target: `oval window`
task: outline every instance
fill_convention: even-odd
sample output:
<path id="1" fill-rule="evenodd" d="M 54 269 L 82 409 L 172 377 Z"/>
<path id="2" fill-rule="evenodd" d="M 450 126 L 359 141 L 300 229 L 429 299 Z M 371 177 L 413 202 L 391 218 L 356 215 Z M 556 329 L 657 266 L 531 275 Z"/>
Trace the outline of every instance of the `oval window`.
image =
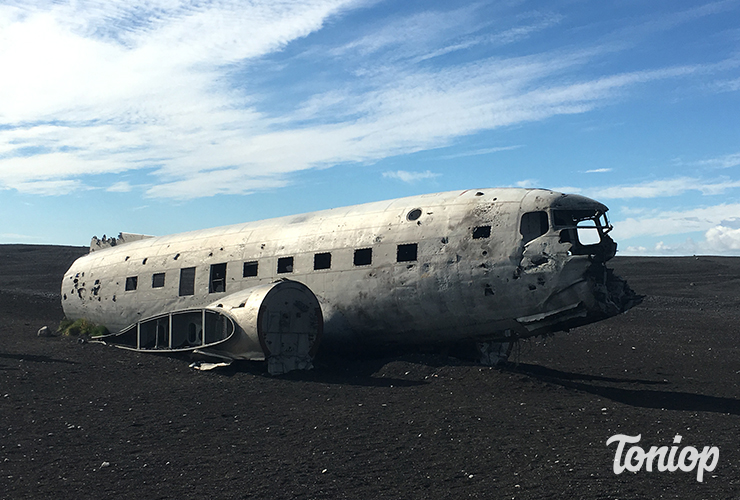
<path id="1" fill-rule="evenodd" d="M 422 210 L 418 208 L 410 211 L 407 215 L 407 220 L 412 221 L 419 219 L 422 214 Z"/>

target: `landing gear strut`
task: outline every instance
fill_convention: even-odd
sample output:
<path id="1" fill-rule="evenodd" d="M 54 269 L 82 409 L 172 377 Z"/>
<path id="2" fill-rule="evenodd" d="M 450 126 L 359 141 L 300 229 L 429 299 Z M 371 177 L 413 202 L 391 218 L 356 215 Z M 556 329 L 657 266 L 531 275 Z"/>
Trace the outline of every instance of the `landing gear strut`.
<path id="1" fill-rule="evenodd" d="M 511 330 L 506 330 L 504 336 L 512 340 L 505 342 L 479 342 L 476 344 L 480 357 L 480 363 L 487 366 L 499 366 L 506 363 L 512 351 L 514 343 L 516 339 L 512 335 Z"/>

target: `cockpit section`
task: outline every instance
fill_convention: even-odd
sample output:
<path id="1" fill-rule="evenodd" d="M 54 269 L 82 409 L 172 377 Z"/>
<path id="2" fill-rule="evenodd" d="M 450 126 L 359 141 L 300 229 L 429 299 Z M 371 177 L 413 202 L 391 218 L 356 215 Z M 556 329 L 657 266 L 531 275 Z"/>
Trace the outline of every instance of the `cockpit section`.
<path id="1" fill-rule="evenodd" d="M 580 195 L 572 195 L 543 190 L 531 190 L 523 199 L 520 206 L 519 232 L 521 237 L 517 265 L 514 276 L 541 310 L 536 314 L 517 318 L 518 323 L 527 330 L 525 335 L 556 331 L 590 323 L 625 311 L 642 300 L 624 281 L 607 268 L 606 262 L 616 255 L 617 245 L 609 234 L 613 228 L 606 215 L 608 208 L 599 202 Z"/>
<path id="2" fill-rule="evenodd" d="M 592 260 L 606 262 L 616 254 L 617 245 L 609 235 L 612 227 L 607 217 L 608 208 L 597 201 L 580 195 L 559 193 L 545 190 L 532 190 L 523 199 L 520 206 L 521 214 L 519 224 L 520 242 L 524 257 L 529 256 L 541 261 L 537 255 L 552 256 L 559 254 L 575 256 L 588 256 Z"/>
<path id="3" fill-rule="evenodd" d="M 611 259 L 616 253 L 617 245 L 608 234 L 614 227 L 609 223 L 605 210 L 595 209 L 558 209 L 552 211 L 553 229 L 559 233 L 559 243 L 571 243 L 570 254 L 575 255 L 593 255 L 605 261 Z"/>

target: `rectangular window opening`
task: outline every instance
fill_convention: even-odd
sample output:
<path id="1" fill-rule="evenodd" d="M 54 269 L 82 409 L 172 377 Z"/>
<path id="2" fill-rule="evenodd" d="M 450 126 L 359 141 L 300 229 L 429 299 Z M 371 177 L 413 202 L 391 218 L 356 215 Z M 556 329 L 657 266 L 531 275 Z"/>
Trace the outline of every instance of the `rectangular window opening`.
<path id="1" fill-rule="evenodd" d="M 132 291 L 137 289 L 138 277 L 136 276 L 132 276 L 134 277 L 128 277 L 126 278 L 125 289 L 127 291 Z"/>
<path id="2" fill-rule="evenodd" d="M 226 276 L 226 263 L 221 263 L 217 264 L 212 264 L 210 268 L 209 293 L 216 293 L 225 292 Z"/>
<path id="3" fill-rule="evenodd" d="M 417 255 L 418 243 L 413 243 L 411 244 L 402 244 L 397 246 L 397 262 L 408 262 L 417 260 Z"/>
<path id="4" fill-rule="evenodd" d="M 161 288 L 165 286 L 165 273 L 155 273 L 152 277 L 152 288 Z"/>
<path id="5" fill-rule="evenodd" d="M 354 265 L 357 266 L 372 265 L 372 248 L 365 248 L 363 249 L 356 249 L 354 252 Z"/>
<path id="6" fill-rule="evenodd" d="M 592 245 L 597 244 L 601 242 L 601 235 L 598 228 L 593 226 L 587 226 L 579 223 L 577 227 L 578 241 L 583 245 Z"/>
<path id="7" fill-rule="evenodd" d="M 244 262 L 243 267 L 243 277 L 256 277 L 258 274 L 258 261 L 251 261 L 249 262 Z"/>
<path id="8" fill-rule="evenodd" d="M 318 253 L 314 255 L 314 270 L 331 269 L 331 253 L 325 252 L 327 253 Z"/>
<path id="9" fill-rule="evenodd" d="M 548 216 L 546 212 L 542 211 L 538 211 L 536 212 L 529 212 L 522 215 L 520 227 L 520 233 L 523 237 L 523 242 L 525 244 L 547 233 L 549 226 Z"/>
<path id="10" fill-rule="evenodd" d="M 182 268 L 180 271 L 179 296 L 187 296 L 194 295 L 195 275 L 196 267 L 190 267 L 188 268 Z"/>
<path id="11" fill-rule="evenodd" d="M 278 259 L 277 272 L 280 273 L 293 273 L 293 257 L 284 257 Z"/>
<path id="12" fill-rule="evenodd" d="M 599 213 L 595 210 L 583 209 L 585 210 L 553 210 L 553 225 L 556 227 L 575 227 L 579 221 L 592 220 L 598 217 Z"/>
<path id="13" fill-rule="evenodd" d="M 492 226 L 488 225 L 484 226 L 475 227 L 472 235 L 473 239 L 480 239 L 489 238 L 491 233 L 491 227 Z"/>

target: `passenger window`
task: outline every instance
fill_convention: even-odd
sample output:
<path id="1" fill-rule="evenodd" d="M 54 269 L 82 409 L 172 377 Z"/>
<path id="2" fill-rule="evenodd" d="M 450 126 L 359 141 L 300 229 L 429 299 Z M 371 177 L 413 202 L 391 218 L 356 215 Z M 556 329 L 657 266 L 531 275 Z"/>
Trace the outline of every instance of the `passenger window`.
<path id="1" fill-rule="evenodd" d="M 152 275 L 152 288 L 161 288 L 165 286 L 165 273 L 157 273 Z"/>
<path id="2" fill-rule="evenodd" d="M 411 244 L 403 244 L 397 246 L 397 262 L 402 262 L 417 261 L 417 246 L 416 242 Z"/>
<path id="3" fill-rule="evenodd" d="M 182 268 L 180 272 L 179 295 L 182 296 L 187 296 L 194 295 L 195 275 L 196 267 Z"/>
<path id="4" fill-rule="evenodd" d="M 125 289 L 127 291 L 132 291 L 137 289 L 138 276 L 134 276 L 132 277 L 128 277 L 126 278 Z"/>
<path id="5" fill-rule="evenodd" d="M 480 226 L 474 228 L 472 235 L 473 239 L 480 239 L 489 238 L 491 233 L 491 226 Z"/>
<path id="6" fill-rule="evenodd" d="M 331 269 L 331 253 L 326 253 L 318 253 L 314 255 L 314 270 Z"/>
<path id="7" fill-rule="evenodd" d="M 211 265 L 210 270 L 209 289 L 209 293 L 217 293 L 225 291 L 226 275 L 226 263 L 220 263 Z"/>
<path id="8" fill-rule="evenodd" d="M 359 266 L 370 265 L 372 262 L 372 248 L 367 248 L 363 249 L 356 249 L 354 252 L 354 262 L 353 260 L 355 266 Z"/>
<path id="9" fill-rule="evenodd" d="M 243 265 L 243 277 L 256 277 L 258 274 L 258 261 L 252 261 L 250 262 L 245 262 Z"/>
<path id="10" fill-rule="evenodd" d="M 547 213 L 543 211 L 539 211 L 535 212 L 530 212 L 523 214 L 521 220 L 520 233 L 523 237 L 523 243 L 525 244 L 547 233 L 549 226 Z"/>
<path id="11" fill-rule="evenodd" d="M 278 259 L 278 263 L 277 270 L 278 273 L 293 273 L 293 257 L 284 257 Z"/>

